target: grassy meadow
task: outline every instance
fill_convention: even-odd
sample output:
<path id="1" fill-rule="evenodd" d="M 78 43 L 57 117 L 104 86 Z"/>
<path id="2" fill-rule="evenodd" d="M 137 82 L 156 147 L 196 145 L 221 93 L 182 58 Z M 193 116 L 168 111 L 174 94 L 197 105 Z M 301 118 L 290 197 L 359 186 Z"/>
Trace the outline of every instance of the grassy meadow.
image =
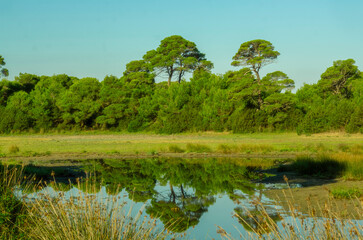
<path id="1" fill-rule="evenodd" d="M 45 155 L 58 155 L 70 153 L 89 154 L 95 153 L 108 154 L 124 154 L 128 155 L 138 154 L 161 153 L 191 153 L 195 152 L 233 154 L 247 154 L 254 153 L 261 154 L 271 153 L 281 155 L 312 154 L 324 152 L 327 153 L 337 153 L 341 152 L 357 154 L 363 154 L 363 134 L 332 133 L 316 134 L 309 136 L 300 136 L 295 133 L 265 133 L 243 134 L 217 133 L 212 132 L 170 135 L 163 135 L 139 133 L 132 133 L 83 132 L 80 134 L 40 134 L 6 135 L 0 136 L 0 153 L 2 157 L 30 156 Z"/>

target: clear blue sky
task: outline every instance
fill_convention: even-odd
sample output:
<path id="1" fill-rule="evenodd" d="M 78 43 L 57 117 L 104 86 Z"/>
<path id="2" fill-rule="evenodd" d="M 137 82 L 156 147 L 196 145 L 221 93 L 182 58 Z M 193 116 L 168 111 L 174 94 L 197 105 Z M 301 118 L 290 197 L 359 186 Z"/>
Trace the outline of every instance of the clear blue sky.
<path id="1" fill-rule="evenodd" d="M 155 49 L 163 38 L 172 35 L 180 35 L 187 39 L 196 43 L 198 47 L 215 66 L 213 73 L 222 73 L 235 68 L 230 65 L 231 59 L 237 51 L 241 43 L 255 39 L 264 39 L 270 41 L 281 54 L 276 62 L 264 68 L 262 74 L 277 70 L 285 71 L 295 81 L 298 88 L 304 83 L 313 83 L 320 79 L 320 74 L 336 60 L 341 59 L 353 58 L 360 69 L 363 70 L 363 0 L 303 0 L 226 0 L 222 1 L 212 0 L 185 0 L 181 1 L 163 0 L 136 0 L 132 1 L 114 0 L 31 0 L 0 0 L 0 54 L 5 58 L 10 74 L 10 80 L 21 72 L 26 72 L 41 75 L 50 75 L 62 73 L 79 77 L 95 77 L 101 80 L 107 75 L 121 76 L 128 61 L 140 59 L 148 50 Z"/>

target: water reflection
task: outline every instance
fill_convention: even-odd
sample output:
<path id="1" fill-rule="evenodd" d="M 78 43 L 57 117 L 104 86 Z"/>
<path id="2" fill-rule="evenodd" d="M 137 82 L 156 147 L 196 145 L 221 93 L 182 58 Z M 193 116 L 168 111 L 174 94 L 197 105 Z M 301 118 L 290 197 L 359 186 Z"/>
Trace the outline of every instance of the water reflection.
<path id="1" fill-rule="evenodd" d="M 111 195 L 117 195 L 124 191 L 127 199 L 135 203 L 146 203 L 146 213 L 151 217 L 159 219 L 168 230 L 178 233 L 182 233 L 198 225 L 202 217 L 216 202 L 217 198 L 224 196 L 228 197 L 228 203 L 225 210 L 231 214 L 234 207 L 244 201 L 251 200 L 255 194 L 256 185 L 249 180 L 259 177 L 256 171 L 258 167 L 251 165 L 249 161 L 220 159 L 190 159 L 151 159 L 129 160 L 114 160 L 100 159 L 102 160 L 82 162 L 84 165 L 77 168 L 73 166 L 60 168 L 28 166 L 26 170 L 28 174 L 36 172 L 37 177 L 49 182 L 54 177 L 57 182 L 63 182 L 61 190 L 69 194 L 74 193 L 75 185 L 82 193 L 96 194 L 97 188 L 88 188 L 89 184 L 81 180 L 86 178 L 84 172 L 93 174 L 97 184 L 105 186 L 104 191 Z M 63 181 L 69 177 L 73 185 Z M 214 225 L 210 226 L 215 229 Z"/>
<path id="2" fill-rule="evenodd" d="M 29 200 L 47 192 L 57 197 L 61 192 L 71 198 L 76 198 L 81 194 L 91 194 L 103 201 L 115 196 L 122 198 L 121 202 L 135 207 L 135 215 L 140 207 L 145 206 L 144 215 L 157 219 L 161 227 L 178 234 L 187 233 L 190 238 L 199 239 L 217 238 L 217 226 L 221 226 L 236 237 L 248 237 L 248 231 L 260 234 L 265 234 L 273 230 L 270 226 L 281 227 L 281 218 L 280 214 L 282 207 L 275 206 L 273 201 L 267 198 L 263 194 L 264 185 L 252 183 L 252 179 L 262 177 L 258 170 L 264 167 L 253 164 L 249 160 L 225 159 L 161 159 L 109 160 L 105 159 L 89 161 L 83 161 L 76 166 L 67 166 L 66 162 L 63 167 L 42 167 L 28 166 L 26 170 L 27 174 L 36 173 L 38 179 L 42 179 L 48 182 L 46 189 L 37 189 L 31 194 L 27 193 Z M 90 188 L 86 178 L 91 174 L 94 182 L 90 184 L 96 187 Z M 51 182 L 54 177 L 58 184 L 57 191 L 53 190 Z M 243 226 L 244 232 L 237 231 L 238 226 Z M 274 184 L 271 188 L 278 188 L 282 186 Z M 263 205 L 255 204 L 262 201 Z M 70 178 L 70 185 L 67 178 Z M 19 195 L 23 194 L 20 190 Z"/>

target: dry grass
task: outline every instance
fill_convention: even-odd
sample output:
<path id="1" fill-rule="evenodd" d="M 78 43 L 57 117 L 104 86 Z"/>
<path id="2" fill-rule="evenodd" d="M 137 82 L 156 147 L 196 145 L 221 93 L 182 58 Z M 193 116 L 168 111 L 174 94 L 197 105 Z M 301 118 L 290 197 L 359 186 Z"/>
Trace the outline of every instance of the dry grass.
<path id="1" fill-rule="evenodd" d="M 143 209 L 140 209 L 136 216 L 132 215 L 132 208 L 126 209 L 126 203 L 118 196 L 111 196 L 106 199 L 97 197 L 97 194 L 91 194 L 100 192 L 100 184 L 93 180 L 87 179 L 85 183 L 78 182 L 78 189 L 83 189 L 69 198 L 59 191 L 59 196 L 53 196 L 52 191 L 36 194 L 40 197 L 34 199 L 28 203 L 29 220 L 31 224 L 31 230 L 28 237 L 32 239 L 42 239 L 47 240 L 51 239 L 58 240 L 81 240 L 88 239 L 92 240 L 107 239 L 134 239 L 138 240 L 147 239 L 164 239 L 171 235 L 156 227 L 156 221 L 142 216 Z M 57 184 L 53 182 L 51 185 L 53 190 L 62 190 L 61 184 L 58 189 Z"/>

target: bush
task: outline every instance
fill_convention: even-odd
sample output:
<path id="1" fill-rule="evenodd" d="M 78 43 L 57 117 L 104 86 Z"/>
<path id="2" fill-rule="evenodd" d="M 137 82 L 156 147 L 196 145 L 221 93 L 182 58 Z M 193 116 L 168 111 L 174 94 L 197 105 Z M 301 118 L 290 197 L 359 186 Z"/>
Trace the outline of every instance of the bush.
<path id="1" fill-rule="evenodd" d="M 200 144 L 194 144 L 188 143 L 186 147 L 188 152 L 196 152 L 198 153 L 209 152 L 213 151 L 208 146 Z"/>
<path id="2" fill-rule="evenodd" d="M 185 152 L 185 150 L 176 145 L 169 145 L 169 151 L 175 153 L 181 153 Z"/>
<path id="3" fill-rule="evenodd" d="M 18 146 L 16 145 L 11 145 L 9 148 L 9 153 L 14 154 L 19 152 L 20 151 Z"/>

